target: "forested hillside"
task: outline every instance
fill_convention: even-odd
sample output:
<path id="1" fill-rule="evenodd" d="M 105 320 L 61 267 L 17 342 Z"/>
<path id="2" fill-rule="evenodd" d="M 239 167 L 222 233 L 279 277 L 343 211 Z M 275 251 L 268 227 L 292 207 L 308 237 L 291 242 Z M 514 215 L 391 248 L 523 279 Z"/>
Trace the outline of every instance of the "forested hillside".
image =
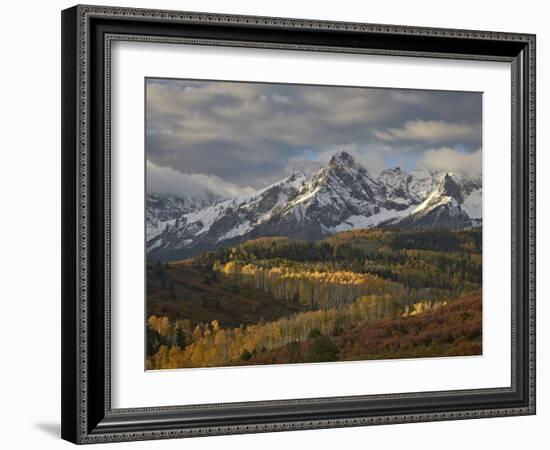
<path id="1" fill-rule="evenodd" d="M 148 262 L 147 271 L 147 365 L 149 369 L 354 360 L 431 356 L 468 355 L 481 354 L 481 296 L 482 270 L 480 229 L 411 231 L 369 229 L 344 232 L 318 242 L 292 240 L 284 238 L 263 238 L 173 263 Z"/>

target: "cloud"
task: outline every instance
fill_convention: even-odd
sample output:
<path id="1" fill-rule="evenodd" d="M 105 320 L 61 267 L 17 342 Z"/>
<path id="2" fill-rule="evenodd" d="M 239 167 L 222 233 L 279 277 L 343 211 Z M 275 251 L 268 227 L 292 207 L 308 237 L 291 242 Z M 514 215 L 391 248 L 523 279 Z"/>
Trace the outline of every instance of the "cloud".
<path id="1" fill-rule="evenodd" d="M 298 172 L 305 174 L 310 174 L 318 170 L 321 166 L 321 162 L 318 160 L 312 160 L 300 158 L 290 158 L 287 163 L 284 171 L 285 175 L 289 175 L 293 173 Z"/>
<path id="2" fill-rule="evenodd" d="M 343 146 L 330 148 L 322 153 L 321 153 L 320 158 L 323 164 L 328 163 L 331 157 L 338 151 L 345 151 L 353 156 L 354 160 L 359 164 L 366 168 L 369 173 L 374 176 L 378 176 L 379 173 L 386 168 L 385 157 L 387 149 L 381 147 L 377 148 L 362 147 L 352 144 Z"/>
<path id="3" fill-rule="evenodd" d="M 373 174 L 383 168 L 383 154 L 408 154 L 417 159 L 425 149 L 438 146 L 463 147 L 472 151 L 482 145 L 479 128 L 481 121 L 481 94 L 475 93 L 281 84 L 148 79 L 146 86 L 146 158 L 160 167 L 170 167 L 179 173 L 212 175 L 236 186 L 260 188 L 282 178 L 294 167 L 310 170 L 325 159 L 328 151 L 352 148 L 357 160 L 363 163 Z"/>
<path id="4" fill-rule="evenodd" d="M 427 120 L 413 120 L 405 122 L 403 128 L 390 128 L 384 131 L 374 131 L 375 136 L 384 141 L 406 140 L 428 142 L 439 142 L 453 140 L 464 140 L 468 141 L 481 138 L 481 129 L 480 124 L 468 124 L 450 123 L 443 121 Z"/>
<path id="5" fill-rule="evenodd" d="M 386 167 L 385 162 L 385 155 L 383 147 L 375 150 L 367 148 L 361 148 L 353 144 L 338 146 L 332 146 L 322 151 L 314 152 L 308 152 L 309 159 L 299 158 L 289 158 L 284 174 L 288 175 L 296 171 L 308 174 L 313 172 L 328 164 L 334 154 L 341 151 L 345 151 L 353 156 L 356 162 L 366 168 L 371 175 L 376 176 Z"/>
<path id="6" fill-rule="evenodd" d="M 482 168 L 482 151 L 479 149 L 472 153 L 466 153 L 447 147 L 426 150 L 422 156 L 418 161 L 417 168 L 422 169 L 428 169 L 440 171 L 456 172 L 466 174 L 470 174 L 474 175 L 481 174 Z"/>
<path id="7" fill-rule="evenodd" d="M 205 198 L 209 192 L 216 193 L 225 197 L 233 197 L 254 192 L 254 189 L 247 187 L 243 188 L 231 183 L 225 181 L 216 176 L 196 173 L 190 174 L 177 171 L 169 167 L 161 167 L 147 160 L 147 192 L 154 194 L 174 194 L 183 196 L 189 198 Z"/>

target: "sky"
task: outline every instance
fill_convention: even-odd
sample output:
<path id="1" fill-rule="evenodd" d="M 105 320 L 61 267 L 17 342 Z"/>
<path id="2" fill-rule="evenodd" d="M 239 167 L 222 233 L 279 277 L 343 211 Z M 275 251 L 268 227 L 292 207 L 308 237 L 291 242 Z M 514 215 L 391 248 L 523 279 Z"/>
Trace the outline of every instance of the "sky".
<path id="1" fill-rule="evenodd" d="M 346 150 L 375 177 L 384 169 L 398 166 L 409 171 L 416 169 L 432 169 L 474 174 L 481 172 L 482 118 L 482 93 L 304 85 L 164 79 L 147 78 L 146 83 L 146 136 L 147 188 L 149 193 L 168 193 L 199 197 L 205 188 L 226 196 L 240 195 L 266 186 L 298 170 L 307 172 L 320 168 L 337 151 Z"/>

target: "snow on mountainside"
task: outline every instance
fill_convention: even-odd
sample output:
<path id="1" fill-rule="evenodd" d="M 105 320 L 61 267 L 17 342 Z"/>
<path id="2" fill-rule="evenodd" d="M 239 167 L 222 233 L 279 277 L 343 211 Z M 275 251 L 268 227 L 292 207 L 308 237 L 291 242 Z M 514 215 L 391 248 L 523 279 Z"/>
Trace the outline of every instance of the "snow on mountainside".
<path id="1" fill-rule="evenodd" d="M 480 176 L 473 176 L 468 174 L 452 173 L 451 175 L 453 179 L 459 186 L 464 198 L 463 208 L 471 218 L 480 219 L 482 214 L 482 184 Z M 419 202 L 423 201 L 428 195 L 438 188 L 441 178 L 447 173 L 442 171 L 416 170 L 411 173 L 410 190 L 412 196 Z"/>
<path id="2" fill-rule="evenodd" d="M 165 200 L 162 207 L 159 202 L 151 202 L 155 221 L 151 221 L 151 234 L 148 226 L 147 249 L 151 259 L 174 259 L 187 257 L 200 252 L 258 237 L 280 236 L 309 240 L 320 239 L 336 232 L 385 224 L 395 227 L 398 222 L 404 226 L 431 226 L 464 227 L 472 224 L 471 218 L 481 218 L 481 180 L 471 177 L 426 171 L 415 171 L 411 175 L 399 168 L 386 169 L 376 179 L 346 152 L 338 152 L 326 166 L 307 176 L 298 172 L 255 193 L 233 199 L 214 201 L 200 208 L 191 207 L 187 210 L 178 204 Z M 424 211 L 433 211 L 420 222 L 407 222 L 412 217 L 425 217 Z M 453 215 L 452 208 L 459 212 Z"/>
<path id="3" fill-rule="evenodd" d="M 464 197 L 461 188 L 453 178 L 452 174 L 447 173 L 440 178 L 438 188 L 428 195 L 426 199 L 406 216 L 398 219 L 392 219 L 382 225 L 387 225 L 411 228 L 425 228 L 440 227 L 461 228 L 473 225 L 471 219 L 461 206 L 464 202 Z"/>
<path id="4" fill-rule="evenodd" d="M 412 177 L 397 166 L 396 168 L 383 170 L 378 177 L 378 181 L 385 193 L 385 206 L 389 209 L 404 210 L 410 205 L 418 202 L 418 196 L 411 191 L 411 185 Z"/>
<path id="5" fill-rule="evenodd" d="M 151 194 L 147 195 L 146 204 L 146 237 L 148 241 L 163 232 L 167 225 L 173 224 L 179 218 L 183 215 L 201 209 L 225 199 L 221 196 L 212 192 L 207 192 L 200 198 L 184 198 L 180 196 L 165 194 Z"/>

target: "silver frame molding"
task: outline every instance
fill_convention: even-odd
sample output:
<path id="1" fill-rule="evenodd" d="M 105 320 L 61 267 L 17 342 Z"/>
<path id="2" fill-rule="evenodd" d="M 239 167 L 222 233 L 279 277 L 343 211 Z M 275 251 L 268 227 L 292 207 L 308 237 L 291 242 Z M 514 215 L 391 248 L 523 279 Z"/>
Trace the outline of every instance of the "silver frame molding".
<path id="1" fill-rule="evenodd" d="M 292 19 L 78 5 L 62 12 L 62 73 L 63 79 L 62 172 L 63 202 L 62 297 L 62 437 L 78 444 L 199 436 L 479 418 L 535 414 L 535 96 L 535 35 L 524 34 Z M 116 41 L 126 41 L 293 50 L 510 62 L 512 69 L 512 281 L 512 385 L 508 388 L 502 388 L 256 402 L 125 409 L 111 408 L 110 305 L 110 149 L 111 44 Z"/>

